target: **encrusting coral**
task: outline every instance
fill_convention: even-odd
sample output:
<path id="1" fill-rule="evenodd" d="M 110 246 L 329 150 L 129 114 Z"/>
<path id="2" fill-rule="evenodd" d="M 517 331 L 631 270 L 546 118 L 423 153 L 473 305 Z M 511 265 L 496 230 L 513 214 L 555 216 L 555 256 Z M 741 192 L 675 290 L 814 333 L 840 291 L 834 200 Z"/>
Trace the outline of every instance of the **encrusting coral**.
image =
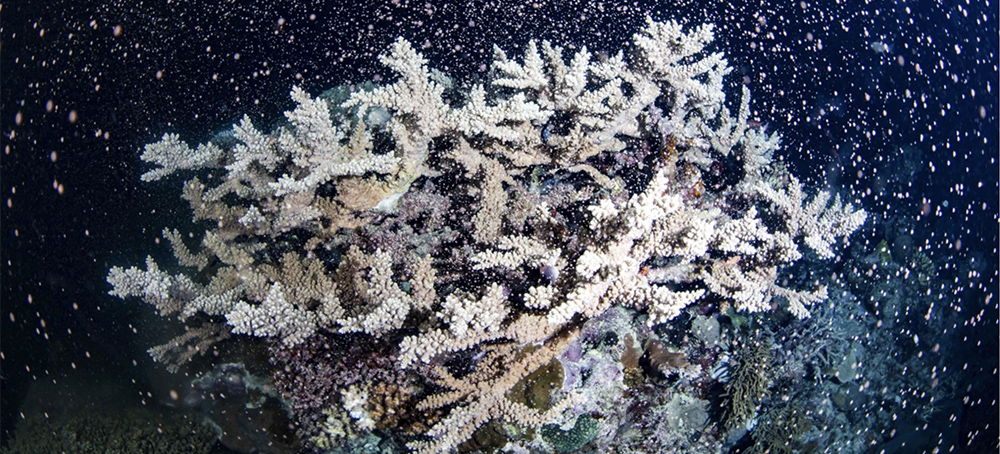
<path id="1" fill-rule="evenodd" d="M 634 52 L 599 60 L 583 47 L 565 61 L 563 47 L 531 41 L 519 63 L 497 47 L 491 84 L 470 86 L 464 101 L 447 102 L 439 75 L 406 39 L 399 38 L 381 61 L 400 76 L 390 85 L 354 91 L 339 107 L 296 86 L 290 95 L 298 106 L 286 114 L 289 123 L 268 135 L 257 130 L 247 117 L 233 129 L 236 144 L 227 149 L 210 143 L 192 149 L 171 134 L 146 148 L 141 158 L 157 166 L 142 178 L 156 181 L 180 170 L 199 174 L 182 187 L 197 221 L 205 221 L 201 244 L 193 253 L 175 230 L 164 230 L 181 265 L 198 272 L 166 272 L 149 257 L 146 269 L 113 267 L 108 276 L 113 296 L 143 298 L 165 315 L 177 314 L 187 325 L 227 323 L 232 333 L 276 339 L 278 349 L 313 348 L 315 336 L 371 336 L 383 342 L 398 338 L 395 366 L 421 387 L 361 381 L 341 390 L 340 402 L 360 431 L 372 428 L 371 408 L 385 415 L 385 400 L 366 407 L 367 388 L 407 390 L 420 411 L 444 415 L 409 447 L 421 452 L 443 452 L 464 443 L 482 424 L 495 419 L 538 428 L 582 397 L 565 392 L 545 411 L 511 401 L 506 394 L 520 381 L 564 351 L 581 323 L 618 304 L 642 312 L 650 326 L 670 321 L 696 300 L 721 300 L 744 312 L 772 311 L 777 296 L 797 318 L 809 317 L 808 304 L 826 299 L 825 285 L 799 291 L 777 284 L 778 270 L 802 258 L 801 243 L 824 259 L 833 258 L 837 238 L 847 236 L 863 223 L 866 215 L 825 190 L 809 197 L 797 179 L 783 177 L 768 165 L 780 140 L 748 126 L 750 92 L 744 87 L 735 118 L 727 106 L 722 80 L 731 70 L 722 54 L 705 52 L 714 35 L 710 24 L 686 31 L 679 23 L 649 21 L 634 38 Z M 700 174 L 733 153 L 743 153 L 743 178 L 739 184 L 702 183 Z M 407 205 L 439 199 L 453 207 L 447 214 Z M 391 225 L 404 228 L 396 235 L 365 233 L 367 226 Z M 388 113 L 388 121 L 372 121 L 375 108 Z M 193 353 L 172 356 L 182 362 Z M 171 358 L 159 349 L 157 359 Z"/>

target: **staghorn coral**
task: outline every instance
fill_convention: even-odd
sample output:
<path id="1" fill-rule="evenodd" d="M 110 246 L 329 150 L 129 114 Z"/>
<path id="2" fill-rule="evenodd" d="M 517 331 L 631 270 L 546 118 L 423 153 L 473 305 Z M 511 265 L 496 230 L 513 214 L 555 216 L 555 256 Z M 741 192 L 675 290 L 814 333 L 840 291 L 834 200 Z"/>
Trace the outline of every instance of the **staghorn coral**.
<path id="1" fill-rule="evenodd" d="M 466 441 L 491 419 L 536 428 L 572 405 L 579 396 L 562 393 L 544 411 L 510 400 L 508 391 L 571 345 L 579 324 L 619 305 L 642 312 L 647 327 L 670 322 L 695 301 L 710 298 L 747 312 L 770 311 L 778 299 L 799 319 L 809 315 L 806 305 L 827 298 L 825 285 L 802 290 L 777 285 L 778 270 L 801 259 L 800 243 L 812 248 L 820 258 L 833 258 L 833 245 L 863 224 L 866 215 L 827 190 L 808 198 L 798 180 L 774 178 L 767 166 L 780 141 L 748 129 L 749 91 L 744 88 L 735 118 L 727 107 L 722 78 L 731 71 L 721 53 L 705 52 L 713 37 L 711 25 L 688 30 L 676 22 L 650 21 L 634 38 L 635 52 L 599 61 L 584 47 L 564 61 L 564 47 L 531 43 L 519 64 L 497 47 L 494 65 L 499 76 L 490 86 L 473 85 L 462 102 L 447 102 L 440 79 L 408 41 L 400 38 L 380 60 L 400 76 L 394 83 L 355 90 L 339 110 L 295 87 L 290 94 L 298 106 L 286 114 L 289 124 L 267 135 L 246 119 L 234 127 L 235 144 L 225 150 L 210 144 L 193 150 L 171 135 L 146 149 L 143 159 L 158 166 L 147 179 L 159 179 L 177 171 L 216 170 L 185 182 L 182 194 L 206 229 L 196 250 L 188 249 L 175 230 L 164 231 L 182 265 L 202 270 L 193 275 L 163 270 L 150 258 L 145 269 L 113 267 L 107 278 L 116 297 L 139 297 L 185 323 L 225 323 L 232 333 L 274 339 L 283 362 L 295 365 L 275 374 L 288 394 L 338 391 L 339 399 L 294 398 L 299 409 L 313 418 L 310 430 L 353 434 L 376 426 L 371 410 L 384 417 L 409 398 L 371 403 L 369 391 L 391 385 L 419 397 L 415 408 L 437 418 L 409 448 L 422 452 L 447 451 Z M 745 154 L 743 184 L 704 186 L 701 165 L 732 153 Z M 351 370 L 302 366 L 307 357 L 333 362 L 348 350 L 354 364 L 376 364 L 396 381 L 380 384 L 350 376 Z M 358 349 L 327 339 L 353 335 L 377 341 Z M 741 423 L 749 413 L 742 403 L 727 420 Z M 757 391 L 733 389 L 731 395 L 752 402 Z M 373 134 L 391 138 L 387 147 L 376 147 Z M 317 386 L 320 376 L 343 381 Z M 641 159 L 643 168 L 619 164 Z M 667 153 L 650 152 L 665 143 Z"/>

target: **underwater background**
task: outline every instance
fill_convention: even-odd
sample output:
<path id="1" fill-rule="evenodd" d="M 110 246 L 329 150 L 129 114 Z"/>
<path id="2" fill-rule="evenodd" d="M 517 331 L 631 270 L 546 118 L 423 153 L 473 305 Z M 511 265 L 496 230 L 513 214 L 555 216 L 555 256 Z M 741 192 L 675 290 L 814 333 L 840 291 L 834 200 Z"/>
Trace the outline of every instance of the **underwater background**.
<path id="1" fill-rule="evenodd" d="M 185 325 L 138 300 L 113 297 L 108 270 L 142 264 L 150 254 L 161 264 L 174 264 L 163 228 L 190 229 L 191 207 L 178 196 L 182 181 L 144 182 L 143 147 L 173 132 L 192 145 L 214 140 L 246 116 L 265 133 L 283 124 L 293 85 L 313 94 L 366 81 L 384 85 L 397 77 L 377 59 L 401 36 L 461 88 L 488 80 L 495 44 L 518 58 L 532 39 L 575 48 L 584 46 L 601 59 L 627 48 L 648 17 L 692 27 L 714 22 L 716 34 L 708 52 L 724 52 L 732 70 L 723 87 L 730 100 L 739 100 L 740 84 L 751 91 L 749 126 L 782 137 L 774 157 L 813 192 L 827 190 L 868 213 L 863 225 L 836 242 L 836 257 L 826 262 L 811 256 L 779 273 L 784 282 L 825 281 L 830 296 L 801 321 L 782 311 L 749 313 L 715 304 L 692 305 L 666 323 L 645 329 L 631 309 L 614 308 L 578 326 L 579 339 L 511 392 L 530 407 L 546 409 L 551 391 L 535 386 L 622 389 L 590 406 L 574 421 L 524 427 L 492 419 L 454 449 L 463 452 L 998 452 L 998 367 L 998 157 L 998 30 L 996 5 L 986 2 L 624 2 L 566 1 L 445 3 L 397 1 L 381 3 L 248 1 L 10 2 L 0 4 L 0 183 L 2 190 L 0 369 L 2 452 L 405 452 L 422 444 L 430 427 L 447 416 L 413 411 L 409 395 L 441 392 L 431 383 L 408 395 L 392 346 L 421 327 L 377 341 L 361 334 L 320 333 L 292 346 L 270 339 L 234 333 L 176 369 L 154 360 L 147 351 L 185 332 Z M 534 181 L 543 195 L 574 191 L 575 179 L 563 176 Z M 370 388 L 359 418 L 348 397 L 371 377 L 396 388 Z M 744 418 L 733 425 L 733 383 L 749 383 Z M 447 365 L 462 379 L 486 353 L 477 350 Z M 724 174 L 713 184 L 710 164 L 702 170 L 709 190 L 731 186 Z M 599 163 L 626 176 L 636 163 Z M 557 281 L 543 265 L 535 279 Z M 322 256 L 330 271 L 344 258 Z M 346 415 L 332 423 L 331 405 Z M 421 179 L 413 187 L 434 193 Z"/>

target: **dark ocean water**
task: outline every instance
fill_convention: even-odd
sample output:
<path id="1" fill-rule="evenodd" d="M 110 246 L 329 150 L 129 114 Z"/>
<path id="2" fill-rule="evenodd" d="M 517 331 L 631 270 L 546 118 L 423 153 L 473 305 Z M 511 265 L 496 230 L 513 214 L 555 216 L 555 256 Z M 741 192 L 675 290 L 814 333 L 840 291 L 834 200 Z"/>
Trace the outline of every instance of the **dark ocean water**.
<path id="1" fill-rule="evenodd" d="M 868 452 L 998 452 L 998 220 L 1000 151 L 997 6 L 982 2 L 735 2 L 474 2 L 451 4 L 399 1 L 382 4 L 301 4 L 293 2 L 29 1 L 0 3 L 0 125 L 3 147 L 0 163 L 3 204 L 0 208 L 2 431 L 5 448 L 32 414 L 42 413 L 52 433 L 60 426 L 114 428 L 114 414 L 133 419 L 193 421 L 225 410 L 171 397 L 217 365 L 241 357 L 255 375 L 268 376 L 266 350 L 232 342 L 217 356 L 174 374 L 153 362 L 145 351 L 183 330 L 173 319 L 160 318 L 150 306 L 109 296 L 106 276 L 110 267 L 139 265 L 148 254 L 165 263 L 171 254 L 161 237 L 163 226 L 184 227 L 191 211 L 178 196 L 179 181 L 146 185 L 138 177 L 149 168 L 138 159 L 142 146 L 176 131 L 189 143 L 201 143 L 248 115 L 261 130 L 270 130 L 293 105 L 287 94 L 293 84 L 315 94 L 339 85 L 392 77 L 375 59 L 400 35 L 413 42 L 433 65 L 467 86 L 486 77 L 495 42 L 507 50 L 522 49 L 531 38 L 585 46 L 594 52 L 624 49 L 647 15 L 659 20 L 717 24 L 715 50 L 725 52 L 733 71 L 726 85 L 734 97 L 742 83 L 752 90 L 752 122 L 783 135 L 780 159 L 807 184 L 850 195 L 870 216 L 844 249 L 857 258 L 884 251 L 893 262 L 918 251 L 932 262 L 923 288 L 896 274 L 878 289 L 860 282 L 846 288 L 869 315 L 880 294 L 896 291 L 913 299 L 913 307 L 893 313 L 884 327 L 901 347 L 869 351 L 868 362 L 900 361 L 899 354 L 922 359 L 935 374 L 921 379 L 927 386 L 907 388 L 848 417 L 853 428 L 878 411 L 914 413 L 904 402 L 928 407 L 924 426 L 901 414 L 897 426 L 879 424 Z M 250 452 L 270 439 L 247 437 L 214 446 L 217 452 Z M 247 415 L 240 430 L 260 435 L 261 416 Z M 839 446 L 818 444 L 811 452 L 839 452 Z M 849 266 L 823 270 L 843 276 Z"/>

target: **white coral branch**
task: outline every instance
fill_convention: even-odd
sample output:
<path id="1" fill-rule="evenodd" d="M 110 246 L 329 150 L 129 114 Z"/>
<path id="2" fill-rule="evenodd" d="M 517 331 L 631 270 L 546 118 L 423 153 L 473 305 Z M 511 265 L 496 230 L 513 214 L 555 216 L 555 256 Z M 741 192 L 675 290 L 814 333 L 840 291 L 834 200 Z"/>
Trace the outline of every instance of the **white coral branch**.
<path id="1" fill-rule="evenodd" d="M 146 145 L 141 156 L 141 160 L 160 166 L 159 168 L 148 171 L 141 176 L 142 181 L 153 181 L 158 180 L 178 170 L 194 170 L 218 165 L 223 155 L 223 150 L 211 143 L 201 144 L 194 151 L 184 142 L 180 140 L 178 134 L 163 134 L 163 138 L 158 142 Z"/>
<path id="2" fill-rule="evenodd" d="M 273 283 L 264 301 L 258 305 L 253 305 L 244 301 L 238 302 L 230 313 L 226 314 L 227 322 L 233 327 L 232 332 L 239 334 L 247 334 L 260 337 L 278 337 L 286 346 L 293 346 L 299 344 L 314 333 L 316 329 L 316 318 L 315 314 L 297 307 L 286 301 L 284 291 L 280 283 Z"/>

